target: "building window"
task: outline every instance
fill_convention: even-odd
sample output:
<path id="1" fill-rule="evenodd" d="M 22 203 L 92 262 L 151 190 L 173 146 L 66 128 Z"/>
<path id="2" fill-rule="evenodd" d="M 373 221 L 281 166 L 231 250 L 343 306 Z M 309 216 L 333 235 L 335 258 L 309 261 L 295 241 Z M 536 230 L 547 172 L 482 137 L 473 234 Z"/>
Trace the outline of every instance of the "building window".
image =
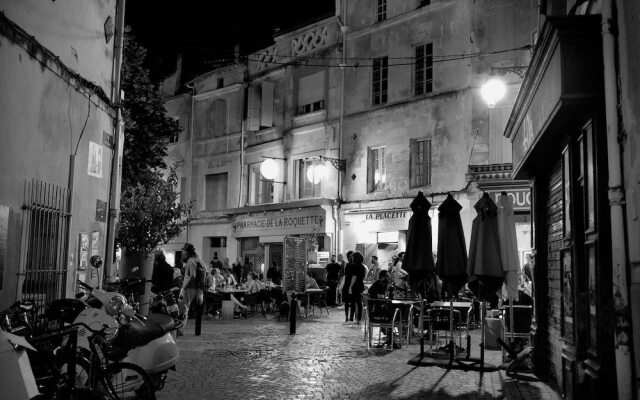
<path id="1" fill-rule="evenodd" d="M 321 71 L 311 75 L 305 76 L 299 79 L 298 84 L 298 101 L 297 114 L 299 115 L 321 110 L 325 108 L 325 71 Z"/>
<path id="2" fill-rule="evenodd" d="M 206 187 L 205 210 L 210 211 L 215 211 L 227 209 L 228 173 L 221 173 L 219 174 L 214 174 L 206 175 L 205 184 Z"/>
<path id="3" fill-rule="evenodd" d="M 368 192 L 373 192 L 383 190 L 386 188 L 386 179 L 385 147 L 378 147 L 374 148 L 370 148 L 368 152 L 368 174 L 367 178 L 368 188 Z"/>
<path id="4" fill-rule="evenodd" d="M 386 0 L 377 0 L 376 15 L 376 21 L 379 22 L 386 20 L 387 2 Z"/>
<path id="5" fill-rule="evenodd" d="M 224 87 L 224 78 L 218 78 L 217 81 L 217 89 L 220 89 Z"/>
<path id="6" fill-rule="evenodd" d="M 374 105 L 385 104 L 387 101 L 388 77 L 388 57 L 384 57 L 373 59 L 373 79 L 372 83 L 373 103 Z"/>
<path id="7" fill-rule="evenodd" d="M 433 90 L 433 43 L 427 43 L 427 44 L 416 46 L 415 51 L 415 95 L 420 95 L 432 92 Z"/>
<path id="8" fill-rule="evenodd" d="M 417 7 L 423 7 L 429 5 L 430 5 L 430 0 L 418 0 L 419 2 L 419 6 Z"/>
<path id="9" fill-rule="evenodd" d="M 273 127 L 274 90 L 274 85 L 272 82 L 264 81 L 261 84 L 252 86 L 250 88 L 248 113 L 249 125 L 248 130 L 255 131 L 265 128 Z"/>
<path id="10" fill-rule="evenodd" d="M 250 205 L 274 203 L 274 180 L 269 180 L 263 177 L 260 171 L 260 163 L 255 163 L 250 165 L 250 180 L 249 185 L 250 201 Z"/>
<path id="11" fill-rule="evenodd" d="M 299 198 L 321 197 L 322 193 L 322 183 L 324 168 L 324 162 L 320 160 L 299 160 L 298 176 L 299 190 Z"/>
<path id="12" fill-rule="evenodd" d="M 225 101 L 217 99 L 219 100 L 205 100 L 197 102 L 195 108 L 195 118 L 194 120 L 196 136 L 197 139 L 203 139 L 215 137 L 220 137 L 226 135 L 227 125 L 227 105 Z"/>
<path id="13" fill-rule="evenodd" d="M 419 140 L 412 140 L 410 145 L 411 149 L 411 154 L 410 177 L 411 188 L 415 188 L 429 186 L 431 183 L 431 139 L 421 139 Z"/>

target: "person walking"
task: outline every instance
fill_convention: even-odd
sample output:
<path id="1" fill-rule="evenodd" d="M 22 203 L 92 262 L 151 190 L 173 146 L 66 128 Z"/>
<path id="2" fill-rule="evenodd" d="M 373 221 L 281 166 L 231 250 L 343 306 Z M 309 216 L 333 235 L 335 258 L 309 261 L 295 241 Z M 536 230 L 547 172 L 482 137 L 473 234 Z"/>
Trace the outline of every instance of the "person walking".
<path id="1" fill-rule="evenodd" d="M 233 264 L 232 271 L 231 271 L 235 277 L 237 281 L 241 281 L 242 279 L 243 273 L 243 269 L 242 258 L 238 256 L 236 263 Z"/>
<path id="2" fill-rule="evenodd" d="M 192 302 L 196 300 L 198 306 L 203 304 L 204 300 L 204 294 L 203 290 L 197 287 L 196 274 L 198 263 L 201 263 L 204 268 L 205 265 L 196 253 L 194 245 L 186 242 L 182 249 L 182 261 L 185 267 L 185 273 L 181 290 L 179 295 L 179 299 L 182 304 L 181 310 L 184 312 L 183 323 L 182 329 L 178 330 L 177 335 L 182 337 L 184 326 L 185 328 L 187 322 L 189 309 Z"/>
<path id="3" fill-rule="evenodd" d="M 357 325 L 361 325 L 362 311 L 362 294 L 364 290 L 364 281 L 366 274 L 366 269 L 363 263 L 365 257 L 359 252 L 357 251 L 352 254 L 352 262 L 350 265 L 349 271 L 346 276 L 345 282 L 345 286 L 348 287 L 347 291 L 350 304 L 349 322 L 353 322 L 355 313 Z"/>
<path id="4" fill-rule="evenodd" d="M 152 275 L 152 286 L 151 291 L 156 294 L 170 289 L 174 286 L 174 272 L 172 267 L 166 262 L 166 258 L 162 250 L 157 250 L 154 256 L 154 263 Z"/>
<path id="5" fill-rule="evenodd" d="M 343 276 L 341 280 L 341 286 L 342 301 L 344 305 L 345 315 L 345 324 L 349 323 L 349 311 L 351 303 L 349 295 L 349 283 L 351 280 L 352 274 L 351 270 L 352 258 L 353 251 L 347 251 L 347 262 L 344 267 L 344 271 Z"/>
<path id="6" fill-rule="evenodd" d="M 330 263 L 325 267 L 327 279 L 328 291 L 328 301 L 327 305 L 331 307 L 335 307 L 337 302 L 337 288 L 339 280 L 341 265 L 336 262 L 336 255 L 331 255 Z"/>
<path id="7" fill-rule="evenodd" d="M 338 254 L 337 261 L 340 266 L 339 274 L 338 279 L 338 285 L 336 291 L 336 302 L 337 306 L 343 305 L 342 292 L 344 285 L 344 280 L 346 265 L 343 254 Z"/>

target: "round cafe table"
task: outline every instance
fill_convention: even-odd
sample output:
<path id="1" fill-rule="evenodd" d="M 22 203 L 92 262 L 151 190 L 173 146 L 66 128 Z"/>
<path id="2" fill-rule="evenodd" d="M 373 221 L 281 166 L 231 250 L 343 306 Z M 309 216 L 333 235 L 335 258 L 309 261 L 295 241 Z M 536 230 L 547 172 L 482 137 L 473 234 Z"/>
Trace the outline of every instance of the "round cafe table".
<path id="1" fill-rule="evenodd" d="M 223 294 L 225 298 L 222 302 L 221 311 L 221 319 L 226 320 L 233 320 L 235 305 L 233 301 L 231 300 L 230 295 L 240 293 L 247 293 L 247 289 L 225 288 L 217 291 L 217 293 Z"/>

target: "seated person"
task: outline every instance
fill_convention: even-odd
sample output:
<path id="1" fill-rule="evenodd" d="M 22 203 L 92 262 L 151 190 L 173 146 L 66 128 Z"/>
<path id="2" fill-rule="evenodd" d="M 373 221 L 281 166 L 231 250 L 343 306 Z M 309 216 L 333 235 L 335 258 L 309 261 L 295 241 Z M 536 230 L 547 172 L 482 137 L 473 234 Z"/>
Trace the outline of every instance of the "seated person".
<path id="1" fill-rule="evenodd" d="M 368 291 L 369 297 L 375 299 L 382 299 L 386 298 L 389 286 L 391 282 L 391 278 L 389 272 L 386 270 L 381 270 L 378 275 L 378 279 L 372 284 Z"/>
<path id="2" fill-rule="evenodd" d="M 222 274 L 224 278 L 224 282 L 223 283 L 227 286 L 235 287 L 238 283 L 234 275 L 228 270 L 224 270 L 223 269 Z"/>
<path id="3" fill-rule="evenodd" d="M 214 280 L 214 285 L 210 290 L 210 291 L 214 291 L 220 289 L 225 281 L 225 279 L 218 268 L 213 268 L 212 272 Z"/>
<path id="4" fill-rule="evenodd" d="M 307 274 L 306 285 L 306 289 L 319 289 L 319 286 L 311 271 L 308 271 Z"/>
<path id="5" fill-rule="evenodd" d="M 254 272 L 252 272 L 247 275 L 247 280 L 244 285 L 245 286 L 247 290 L 247 294 L 260 293 L 265 287 L 264 283 L 257 279 L 257 274 Z"/>
<path id="6" fill-rule="evenodd" d="M 372 299 L 385 299 L 387 295 L 391 282 L 391 278 L 390 273 L 386 270 L 381 270 L 378 275 L 378 280 L 374 282 L 371 286 L 368 291 L 369 297 Z M 383 344 L 379 344 L 375 347 L 381 348 L 385 346 L 390 346 L 391 344 L 392 335 L 391 328 L 380 328 L 382 333 L 386 336 L 386 342 Z"/>

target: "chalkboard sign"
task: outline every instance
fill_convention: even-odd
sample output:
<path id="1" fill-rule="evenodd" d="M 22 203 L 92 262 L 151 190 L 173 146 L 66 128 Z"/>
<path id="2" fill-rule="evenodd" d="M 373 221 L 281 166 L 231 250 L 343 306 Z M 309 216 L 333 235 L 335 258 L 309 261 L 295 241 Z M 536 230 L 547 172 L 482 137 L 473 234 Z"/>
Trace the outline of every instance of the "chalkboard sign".
<path id="1" fill-rule="evenodd" d="M 284 290 L 288 292 L 293 291 L 301 293 L 305 291 L 307 260 L 307 244 L 305 238 L 293 237 L 284 237 L 284 243 L 283 284 Z"/>

